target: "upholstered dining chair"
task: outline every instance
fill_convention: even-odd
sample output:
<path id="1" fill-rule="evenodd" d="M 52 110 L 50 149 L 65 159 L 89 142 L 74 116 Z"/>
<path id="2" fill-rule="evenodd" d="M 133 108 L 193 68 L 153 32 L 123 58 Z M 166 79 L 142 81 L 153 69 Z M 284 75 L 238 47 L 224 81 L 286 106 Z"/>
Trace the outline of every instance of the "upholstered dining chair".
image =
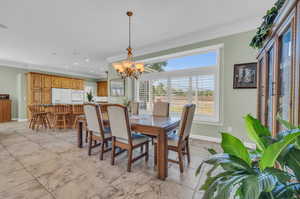
<path id="1" fill-rule="evenodd" d="M 103 160 L 103 154 L 111 150 L 111 148 L 108 148 L 108 142 L 112 140 L 112 138 L 111 133 L 109 128 L 104 128 L 102 116 L 99 106 L 100 105 L 92 104 L 85 104 L 84 107 L 84 111 L 86 119 L 88 132 L 89 132 L 89 142 L 88 155 L 91 155 L 91 151 L 93 147 L 94 148 L 98 146 L 101 146 L 100 155 L 100 160 Z M 100 141 L 99 142 L 99 143 L 96 142 Z M 94 141 L 94 146 L 93 144 Z"/>
<path id="2" fill-rule="evenodd" d="M 153 106 L 153 116 L 164 117 L 169 117 L 169 108 L 170 104 L 168 102 L 164 102 L 158 101 L 160 102 L 155 102 Z"/>
<path id="3" fill-rule="evenodd" d="M 148 137 L 138 134 L 132 133 L 128 113 L 127 107 L 121 105 L 115 104 L 111 104 L 106 106 L 107 108 L 110 126 L 112 134 L 112 149 L 111 164 L 114 165 L 115 163 L 115 157 L 125 151 L 128 151 L 128 158 L 127 171 L 130 172 L 132 163 L 145 156 L 146 163 L 148 161 L 149 155 L 149 141 Z M 146 146 L 146 151 L 138 156 L 133 158 L 133 150 L 139 147 L 144 147 L 142 146 Z M 122 150 L 116 153 L 116 146 Z"/>
<path id="4" fill-rule="evenodd" d="M 179 164 L 181 174 L 182 172 L 183 174 L 183 155 L 187 155 L 188 164 L 190 161 L 189 138 L 191 130 L 193 120 L 196 106 L 195 104 L 187 104 L 189 105 L 185 105 L 183 110 L 179 127 L 179 129 L 176 134 L 172 134 L 168 136 L 168 150 L 174 151 L 177 152 L 178 156 L 178 161 L 170 159 L 168 161 Z M 157 141 L 155 138 L 154 153 L 155 158 L 154 156 L 155 166 L 157 163 Z"/>
<path id="5" fill-rule="evenodd" d="M 131 111 L 132 115 L 139 115 L 139 102 L 131 102 Z"/>

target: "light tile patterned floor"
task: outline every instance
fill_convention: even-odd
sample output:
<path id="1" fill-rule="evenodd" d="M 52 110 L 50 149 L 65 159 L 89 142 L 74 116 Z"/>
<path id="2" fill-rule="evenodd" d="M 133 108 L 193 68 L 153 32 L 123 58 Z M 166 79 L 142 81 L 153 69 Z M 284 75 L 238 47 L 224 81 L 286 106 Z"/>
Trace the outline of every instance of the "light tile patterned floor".
<path id="1" fill-rule="evenodd" d="M 100 161 L 97 153 L 98 149 L 94 149 L 92 157 L 87 155 L 87 149 L 86 145 L 81 149 L 77 148 L 76 143 L 76 133 L 74 130 L 56 131 L 52 130 L 35 132 L 27 128 L 27 123 L 23 122 L 9 122 L 11 123 L 0 124 L 0 199 L 18 199 L 22 198 L 31 199 L 100 199 L 137 199 L 141 198 L 146 199 L 176 199 L 201 198 L 201 192 L 197 191 L 199 186 L 205 179 L 205 173 L 208 168 L 204 168 L 199 176 L 195 178 L 195 170 L 201 161 L 209 155 L 205 148 L 211 147 L 219 150 L 219 146 L 216 144 L 194 140 L 191 141 L 191 147 L 192 161 L 190 165 L 185 165 L 185 172 L 181 175 L 177 164 L 169 163 L 169 176 L 166 181 L 161 181 L 156 178 L 156 172 L 153 166 L 153 149 L 149 150 L 151 155 L 148 164 L 142 159 L 134 163 L 131 174 L 126 171 L 127 161 L 127 157 L 126 153 L 118 157 L 115 166 L 110 166 L 110 153 L 106 153 L 104 161 Z M 175 154 L 170 153 L 170 157 L 176 157 Z"/>

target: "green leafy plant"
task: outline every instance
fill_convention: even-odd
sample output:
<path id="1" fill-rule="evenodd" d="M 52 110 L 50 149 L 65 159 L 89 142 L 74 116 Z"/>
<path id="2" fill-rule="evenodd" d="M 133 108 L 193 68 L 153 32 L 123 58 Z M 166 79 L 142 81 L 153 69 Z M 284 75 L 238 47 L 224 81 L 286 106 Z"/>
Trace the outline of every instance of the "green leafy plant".
<path id="1" fill-rule="evenodd" d="M 92 102 L 93 98 L 93 96 L 92 91 L 88 91 L 90 92 L 87 92 L 86 96 L 87 95 L 88 102 Z"/>
<path id="2" fill-rule="evenodd" d="M 201 163 L 196 172 L 197 176 L 205 163 L 211 166 L 207 174 L 207 179 L 200 189 L 205 191 L 203 199 L 226 199 L 230 198 L 247 199 L 290 199 L 299 198 L 300 190 L 299 176 L 300 174 L 300 152 L 298 146 L 298 141 L 300 134 L 300 128 L 289 129 L 282 132 L 275 137 L 272 137 L 270 131 L 260 123 L 260 121 L 248 115 L 244 118 L 248 135 L 256 144 L 256 149 L 249 149 L 237 138 L 225 132 L 221 132 L 222 138 L 221 146 L 224 152 L 218 154 L 212 148 L 208 151 L 213 155 Z M 287 127 L 295 127 L 283 120 L 278 120 Z"/>
<path id="3" fill-rule="evenodd" d="M 274 21 L 276 18 L 279 12 L 286 0 L 278 0 L 273 7 L 269 10 L 268 10 L 266 14 L 263 18 L 263 22 L 260 27 L 258 27 L 256 34 L 251 41 L 250 46 L 254 48 L 258 49 L 262 48 L 264 41 L 266 40 L 270 33 L 273 26 Z"/>

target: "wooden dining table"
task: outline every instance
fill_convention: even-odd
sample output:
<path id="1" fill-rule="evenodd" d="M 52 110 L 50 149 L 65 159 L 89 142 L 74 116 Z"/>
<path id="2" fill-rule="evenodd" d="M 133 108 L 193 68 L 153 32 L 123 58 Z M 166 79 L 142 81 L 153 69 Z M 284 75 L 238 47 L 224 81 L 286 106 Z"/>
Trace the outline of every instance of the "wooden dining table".
<path id="1" fill-rule="evenodd" d="M 168 177 L 168 155 L 167 136 L 168 132 L 172 131 L 178 127 L 180 122 L 180 117 L 160 117 L 149 115 L 134 115 L 130 117 L 131 127 L 132 131 L 138 132 L 145 135 L 155 136 L 157 139 L 157 175 L 159 179 L 164 180 Z M 84 121 L 80 120 L 78 122 L 78 147 L 82 148 L 83 125 Z"/>

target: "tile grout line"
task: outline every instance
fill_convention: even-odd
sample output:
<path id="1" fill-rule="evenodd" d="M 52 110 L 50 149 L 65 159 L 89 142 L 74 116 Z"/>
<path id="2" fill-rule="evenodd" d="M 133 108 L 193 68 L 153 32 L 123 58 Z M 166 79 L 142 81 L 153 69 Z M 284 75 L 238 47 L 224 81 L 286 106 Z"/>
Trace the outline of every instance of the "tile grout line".
<path id="1" fill-rule="evenodd" d="M 29 172 L 23 163 L 18 160 L 15 156 L 14 157 L 8 149 L 7 151 L 7 147 L 3 145 L 2 146 L 8 153 L 11 157 L 15 159 L 15 161 L 19 163 L 28 174 L 33 177 L 35 181 L 43 187 L 52 197 L 52 198 L 56 199 L 56 198 L 53 194 L 53 193 L 48 190 L 44 185 L 40 183 L 38 179 Z M 26 183 L 25 181 L 24 183 Z"/>

